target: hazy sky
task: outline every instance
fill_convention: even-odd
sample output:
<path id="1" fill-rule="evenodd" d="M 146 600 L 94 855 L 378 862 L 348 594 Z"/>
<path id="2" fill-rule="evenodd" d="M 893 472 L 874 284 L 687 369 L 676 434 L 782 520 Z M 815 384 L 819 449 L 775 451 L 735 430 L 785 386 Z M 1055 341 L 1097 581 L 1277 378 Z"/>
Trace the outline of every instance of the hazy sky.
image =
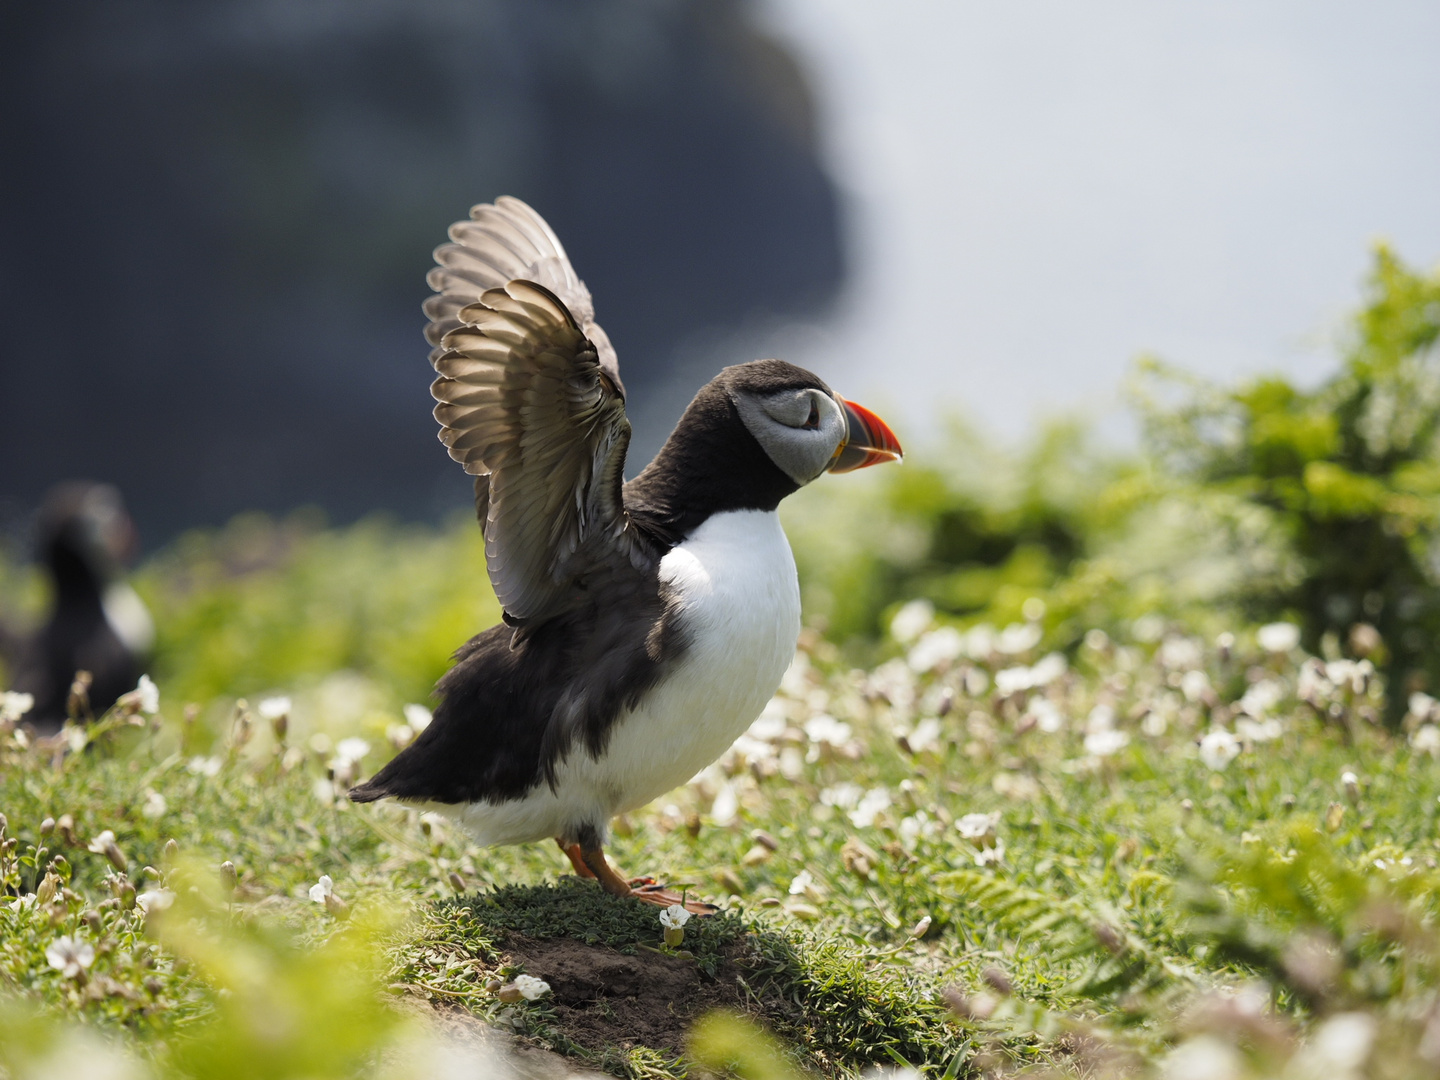
<path id="1" fill-rule="evenodd" d="M 801 54 L 819 94 L 827 155 L 849 199 L 851 278 L 832 321 L 812 330 L 770 335 L 769 342 L 862 400 L 889 403 L 912 425 L 936 414 L 935 402 L 954 401 L 998 431 L 1015 436 L 1042 413 L 1109 406 L 1133 358 L 1145 350 L 1214 376 L 1276 368 L 1311 381 L 1331 368 L 1330 343 L 1344 313 L 1356 303 L 1371 243 L 1386 237 L 1407 260 L 1429 267 L 1440 258 L 1440 4 L 1292 2 L 1186 4 L 873 0 L 763 0 L 765 20 Z"/>

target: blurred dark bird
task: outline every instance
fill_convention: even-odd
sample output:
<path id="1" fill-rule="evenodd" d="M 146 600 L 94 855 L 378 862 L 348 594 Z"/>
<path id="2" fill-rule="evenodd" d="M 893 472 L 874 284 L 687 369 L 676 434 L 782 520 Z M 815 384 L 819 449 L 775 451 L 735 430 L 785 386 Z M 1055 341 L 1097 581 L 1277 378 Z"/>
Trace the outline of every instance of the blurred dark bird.
<path id="1" fill-rule="evenodd" d="M 428 280 L 438 294 L 427 302 L 440 439 L 473 476 L 490 577 L 505 620 L 463 645 L 436 691 L 442 697 L 432 722 L 413 743 L 349 796 L 362 803 L 386 797 L 439 806 L 488 846 L 555 838 L 581 876 L 596 878 L 607 891 L 669 906 L 684 899 L 647 878 L 625 881 L 602 853 L 609 819 L 672 790 L 718 757 L 760 715 L 793 657 L 801 621 L 795 564 L 776 512 L 780 500 L 824 474 L 901 458 L 898 440 L 878 417 L 838 396 L 809 371 L 773 359 L 728 367 L 701 389 L 654 460 L 628 484 L 621 480 L 630 431 L 614 348 L 595 320 L 591 298 L 550 227 L 522 201 L 503 197 L 453 226 Z M 714 909 L 689 900 L 691 911 Z"/>
<path id="2" fill-rule="evenodd" d="M 33 695 L 35 703 L 25 718 L 42 735 L 57 731 L 68 717 L 67 706 L 78 671 L 89 672 L 87 710 L 97 717 L 136 686 L 153 643 L 154 625 L 142 601 L 122 577 L 123 568 L 136 551 L 136 532 L 117 488 L 104 484 L 71 481 L 52 488 L 39 512 L 36 533 L 36 556 L 50 579 L 54 604 L 45 623 L 20 649 L 13 690 Z"/>

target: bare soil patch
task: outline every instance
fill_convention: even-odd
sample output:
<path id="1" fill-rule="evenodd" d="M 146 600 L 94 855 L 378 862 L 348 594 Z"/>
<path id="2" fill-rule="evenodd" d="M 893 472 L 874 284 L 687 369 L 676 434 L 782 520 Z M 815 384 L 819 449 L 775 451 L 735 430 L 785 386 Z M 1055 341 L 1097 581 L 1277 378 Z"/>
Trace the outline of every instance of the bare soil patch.
<path id="1" fill-rule="evenodd" d="M 722 961 L 712 979 L 691 959 L 642 948 L 630 956 L 603 945 L 560 939 L 535 939 L 512 933 L 502 943 L 503 958 L 550 983 L 557 1024 L 571 1040 L 591 1051 L 645 1047 L 676 1055 L 683 1052 L 684 1037 L 695 1020 L 716 1008 L 743 1009 L 746 1000 L 733 954 Z M 740 952 L 744 946 L 737 942 L 731 949 Z"/>

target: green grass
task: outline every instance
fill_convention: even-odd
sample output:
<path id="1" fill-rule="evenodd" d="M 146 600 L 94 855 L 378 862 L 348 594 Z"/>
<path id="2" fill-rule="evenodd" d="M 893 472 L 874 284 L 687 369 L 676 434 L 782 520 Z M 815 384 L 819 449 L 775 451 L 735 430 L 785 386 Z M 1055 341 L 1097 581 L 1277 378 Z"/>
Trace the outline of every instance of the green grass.
<path id="1" fill-rule="evenodd" d="M 904 1061 L 930 1075 L 1051 1068 L 1067 1075 L 1148 1074 L 1171 1054 L 1232 1054 L 1248 1076 L 1272 1075 L 1314 1031 L 1361 1016 L 1386 1058 L 1367 1075 L 1425 1075 L 1433 1050 L 1440 952 L 1435 934 L 1440 770 L 1434 758 L 1371 722 L 1384 711 L 1379 680 L 1351 666 L 1317 682 L 1318 661 L 1261 651 L 1248 631 L 1222 651 L 1170 629 L 1158 640 L 1120 645 L 1097 634 L 1063 665 L 1043 666 L 1032 634 L 1012 629 L 1003 654 L 937 627 L 873 671 L 848 670 L 825 641 L 811 637 L 753 735 L 689 786 L 618 823 L 610 855 L 624 871 L 650 873 L 727 904 L 727 915 L 688 926 L 684 948 L 701 981 L 741 978 L 730 1005 L 777 1034 L 789 1067 L 846 1077 L 869 1065 Z M 310 1016 L 271 1075 L 383 1073 L 384 1048 L 413 1035 L 377 992 L 501 1026 L 625 1077 L 696 1076 L 690 1052 L 760 1077 L 753 1040 L 721 1024 L 688 1051 L 586 1045 L 565 1002 L 503 1003 L 486 985 L 516 973 L 504 963 L 508 941 L 567 940 L 666 965 L 656 909 L 613 899 L 574 879 L 553 845 L 479 851 L 446 822 L 397 807 L 355 807 L 333 795 L 333 725 L 318 740 L 299 709 L 283 739 L 244 708 L 215 730 L 177 719 L 167 694 L 161 718 L 114 716 L 80 752 L 42 752 L 5 735 L 0 795 L 9 841 L 0 875 L 14 898 L 36 892 L 53 866 L 53 899 L 0 906 L 0 979 L 25 1002 L 123 1039 L 157 1075 L 229 1076 L 220 1044 L 255 1032 L 251 995 L 312 1000 L 316 974 L 373 987 L 342 1002 L 359 1027 L 331 1009 Z M 1207 767 L 1195 743 L 1214 724 L 1242 733 L 1242 752 L 1222 768 Z M 65 936 L 96 950 L 82 981 L 52 966 L 45 950 Z M 306 893 L 324 873 L 355 917 L 340 923 Z M 145 917 L 132 895 L 163 888 L 177 895 L 173 909 Z M 112 831 L 126 870 L 91 846 L 104 830 Z M 385 745 L 363 718 L 373 771 Z M 332 1060 L 310 1044 L 348 1046 Z M 239 955 L 263 975 L 236 975 Z"/>

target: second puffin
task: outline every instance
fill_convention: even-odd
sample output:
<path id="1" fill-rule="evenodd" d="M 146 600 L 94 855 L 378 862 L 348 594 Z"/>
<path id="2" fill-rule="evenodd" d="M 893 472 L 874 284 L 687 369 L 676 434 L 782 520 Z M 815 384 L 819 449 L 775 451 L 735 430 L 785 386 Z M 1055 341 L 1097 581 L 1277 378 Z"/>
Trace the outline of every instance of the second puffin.
<path id="1" fill-rule="evenodd" d="M 428 280 L 438 294 L 427 302 L 440 438 L 475 479 L 476 509 L 484 535 L 487 568 L 505 618 L 458 649 L 455 666 L 440 680 L 434 720 L 417 739 L 349 797 L 361 803 L 389 797 L 447 812 L 486 846 L 556 839 L 577 870 L 611 892 L 669 906 L 682 898 L 647 879 L 626 880 L 608 864 L 602 849 L 610 820 L 682 784 L 721 755 L 763 710 L 793 657 L 801 621 L 795 564 L 776 512 L 780 500 L 822 475 L 901 458 L 899 442 L 878 416 L 838 396 L 811 372 L 773 359 L 727 367 L 700 390 L 653 461 L 629 483 L 622 476 L 630 433 L 615 353 L 557 237 L 537 212 L 505 196 L 452 226 Z"/>

